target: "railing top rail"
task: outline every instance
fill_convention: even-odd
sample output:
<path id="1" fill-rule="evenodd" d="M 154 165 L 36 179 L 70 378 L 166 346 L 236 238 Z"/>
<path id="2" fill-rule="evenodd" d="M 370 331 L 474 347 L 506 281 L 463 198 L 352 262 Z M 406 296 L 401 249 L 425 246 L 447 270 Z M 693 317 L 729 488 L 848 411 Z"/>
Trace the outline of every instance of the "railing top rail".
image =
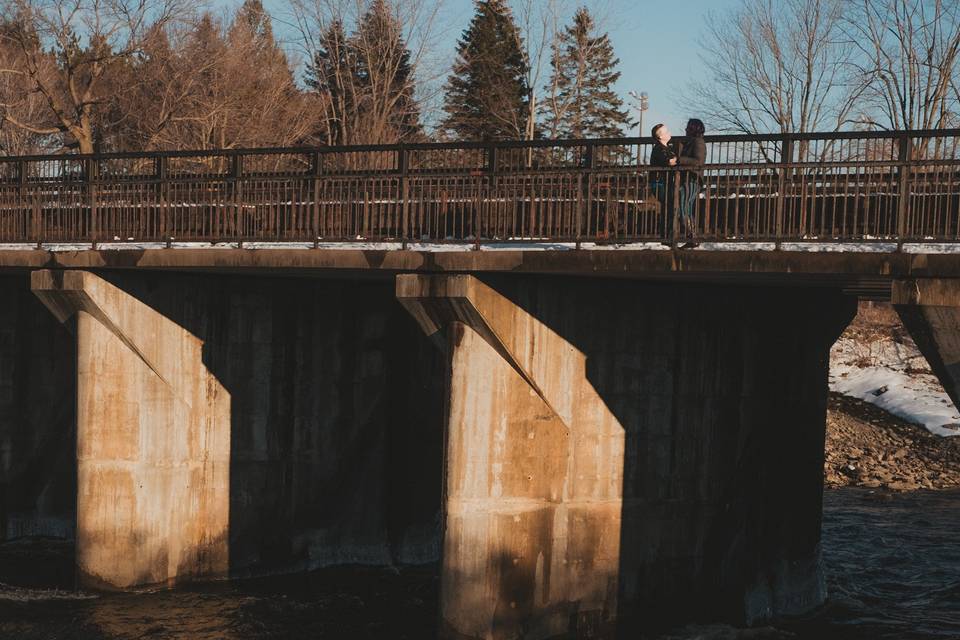
<path id="1" fill-rule="evenodd" d="M 205 157 L 224 157 L 287 154 L 318 154 L 325 155 L 343 153 L 450 150 L 566 148 L 588 146 L 622 146 L 645 145 L 652 143 L 650 137 L 626 137 L 620 138 L 572 139 L 517 141 L 421 143 L 337 146 L 313 146 L 161 151 L 121 152 L 90 154 L 60 154 L 13 156 L 0 156 L 0 163 L 51 161 L 74 161 Z M 960 137 L 960 129 L 924 129 L 926 130 L 821 132 L 807 133 L 746 135 L 742 134 L 723 134 L 704 136 L 707 143 L 753 142 L 777 142 L 786 139 L 794 141 L 868 140 L 910 138 L 941 138 Z M 675 136 L 679 140 L 684 140 L 684 136 Z"/>
<path id="2" fill-rule="evenodd" d="M 703 167 L 707 176 L 717 172 L 754 170 L 753 174 L 741 174 L 737 177 L 746 179 L 752 176 L 768 175 L 772 172 L 787 170 L 847 170 L 854 169 L 866 176 L 865 170 L 881 170 L 886 172 L 906 166 L 911 166 L 915 172 L 921 173 L 930 168 L 937 169 L 960 166 L 960 158 L 946 160 L 914 161 L 884 160 L 868 161 L 803 162 L 785 163 L 776 162 L 764 163 L 712 163 Z M 67 184 L 81 185 L 88 182 L 98 184 L 127 184 L 133 182 L 138 184 L 179 183 L 206 183 L 223 180 L 224 176 L 212 174 L 189 174 L 180 176 L 165 177 L 100 175 L 90 180 L 82 179 L 67 181 L 57 177 L 29 177 L 26 184 L 50 185 Z M 568 175 L 571 170 L 560 167 L 546 167 L 538 169 L 517 169 L 498 172 L 497 175 L 504 178 L 561 175 Z M 410 174 L 410 179 L 475 178 L 483 176 L 466 170 L 437 170 L 422 174 L 415 172 Z M 638 171 L 637 166 L 611 166 L 592 169 L 592 173 L 602 176 L 633 175 Z M 663 173 L 684 173 L 690 170 L 683 167 L 652 167 L 643 164 L 642 170 Z M 369 173 L 344 172 L 331 177 L 347 181 L 369 178 Z M 266 178 L 276 177 L 281 179 L 290 175 L 281 172 L 277 174 L 265 174 Z M 16 178 L 0 179 L 0 184 L 16 181 Z M 835 177 L 842 177 L 848 173 L 837 173 Z M 300 178 L 310 178 L 301 174 Z"/>

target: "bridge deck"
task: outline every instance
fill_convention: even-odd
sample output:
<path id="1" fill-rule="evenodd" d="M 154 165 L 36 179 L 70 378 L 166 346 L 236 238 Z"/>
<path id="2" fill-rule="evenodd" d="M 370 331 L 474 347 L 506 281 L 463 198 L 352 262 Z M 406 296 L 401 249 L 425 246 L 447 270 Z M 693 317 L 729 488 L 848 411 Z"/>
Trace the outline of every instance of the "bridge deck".
<path id="1" fill-rule="evenodd" d="M 178 249 L 153 249 L 52 251 L 44 249 L 0 250 L 0 270 L 67 269 L 140 269 L 188 272 L 214 272 L 239 275 L 335 276 L 389 278 L 399 273 L 506 273 L 747 284 L 835 287 L 867 299 L 888 299 L 893 279 L 915 277 L 960 278 L 960 253 L 919 253 L 886 251 L 810 252 L 806 251 L 650 250 L 564 250 L 433 251 L 366 249 L 263 249 L 184 248 Z"/>

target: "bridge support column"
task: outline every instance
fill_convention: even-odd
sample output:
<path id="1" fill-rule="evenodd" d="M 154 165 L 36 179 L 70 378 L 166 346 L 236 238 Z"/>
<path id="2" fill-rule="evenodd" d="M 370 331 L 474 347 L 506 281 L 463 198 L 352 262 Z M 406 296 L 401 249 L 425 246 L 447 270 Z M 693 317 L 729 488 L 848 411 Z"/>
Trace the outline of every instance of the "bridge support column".
<path id="1" fill-rule="evenodd" d="M 956 406 L 960 408 L 960 279 L 931 279 L 896 280 L 892 285 L 891 300 L 904 325 L 933 371 Z"/>
<path id="2" fill-rule="evenodd" d="M 37 271 L 32 274 L 32 290 L 62 323 L 76 316 L 77 358 L 77 442 L 78 476 L 76 551 L 79 581 L 86 587 L 119 588 L 151 584 L 169 584 L 191 576 L 226 574 L 228 561 L 227 538 L 229 502 L 230 397 L 202 363 L 202 341 L 163 315 L 89 271 Z"/>
<path id="3" fill-rule="evenodd" d="M 749 622 L 810 610 L 826 598 L 819 558 L 823 455 L 829 348 L 857 310 L 855 302 L 836 293 L 723 287 L 666 286 L 595 280 L 521 278 L 480 280 L 471 276 L 409 276 L 398 276 L 397 296 L 429 335 L 445 336 L 449 358 L 440 616 L 445 638 L 550 638 L 570 632 L 604 638 L 660 623 L 702 618 Z"/>

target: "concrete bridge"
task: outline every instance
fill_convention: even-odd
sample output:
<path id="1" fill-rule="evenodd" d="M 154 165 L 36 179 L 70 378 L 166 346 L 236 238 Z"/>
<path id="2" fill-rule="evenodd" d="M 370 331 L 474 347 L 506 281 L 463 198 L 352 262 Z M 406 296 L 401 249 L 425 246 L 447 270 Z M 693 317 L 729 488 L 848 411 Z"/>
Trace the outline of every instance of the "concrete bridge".
<path id="1" fill-rule="evenodd" d="M 446 247 L 414 247 L 412 236 L 365 236 L 396 245 L 331 248 L 315 233 L 272 248 L 251 248 L 264 237 L 211 237 L 220 247 L 181 247 L 182 237 L 124 235 L 104 224 L 102 200 L 85 200 L 57 237 L 8 237 L 0 262 L 0 536 L 53 535 L 75 538 L 79 582 L 83 587 L 115 589 L 355 563 L 378 565 L 441 562 L 441 634 L 446 638 L 616 637 L 642 627 L 694 619 L 752 623 L 814 609 L 826 599 L 820 544 L 823 451 L 829 348 L 855 314 L 857 298 L 890 299 L 955 403 L 960 399 L 960 259 L 939 235 L 722 235 L 707 224 L 703 197 L 700 233 L 718 243 L 691 250 L 658 249 L 638 243 L 678 238 L 616 236 L 633 248 L 610 249 L 600 236 L 510 237 L 437 238 Z M 29 189 L 34 221 L 64 209 L 69 176 L 62 175 Z M 945 180 L 922 206 L 945 229 L 956 229 L 956 203 Z M 532 201 L 483 197 L 474 209 L 511 218 Z M 920 192 L 908 183 L 910 207 L 886 196 L 889 206 L 910 216 Z M 778 190 L 767 198 L 774 213 L 792 208 Z M 824 201 L 810 200 L 805 215 L 823 220 Z M 826 160 L 806 183 L 821 189 Z M 892 168 L 918 175 L 908 158 Z M 95 236 L 69 235 L 82 228 L 98 230 Z M 127 248 L 104 247 L 109 235 Z M 84 176 L 83 189 L 104 185 Z M 214 207 L 199 218 L 218 220 Z"/>

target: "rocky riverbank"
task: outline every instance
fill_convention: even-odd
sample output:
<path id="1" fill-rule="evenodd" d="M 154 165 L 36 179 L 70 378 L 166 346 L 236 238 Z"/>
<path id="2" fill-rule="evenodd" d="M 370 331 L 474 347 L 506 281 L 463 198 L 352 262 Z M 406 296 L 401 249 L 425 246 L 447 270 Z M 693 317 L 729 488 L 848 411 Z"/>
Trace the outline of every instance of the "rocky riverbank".
<path id="1" fill-rule="evenodd" d="M 944 489 L 960 487 L 960 437 L 943 437 L 934 435 L 922 427 L 902 420 L 867 403 L 837 394 L 831 394 L 828 413 L 824 473 L 826 487 L 855 486 L 903 491 L 922 489 Z"/>
<path id="2" fill-rule="evenodd" d="M 863 303 L 855 319 L 837 342 L 831 353 L 831 394 L 828 412 L 824 478 L 827 487 L 856 486 L 897 491 L 960 488 L 960 436 L 953 435 L 960 426 L 956 409 L 902 325 L 898 316 L 889 304 Z"/>

